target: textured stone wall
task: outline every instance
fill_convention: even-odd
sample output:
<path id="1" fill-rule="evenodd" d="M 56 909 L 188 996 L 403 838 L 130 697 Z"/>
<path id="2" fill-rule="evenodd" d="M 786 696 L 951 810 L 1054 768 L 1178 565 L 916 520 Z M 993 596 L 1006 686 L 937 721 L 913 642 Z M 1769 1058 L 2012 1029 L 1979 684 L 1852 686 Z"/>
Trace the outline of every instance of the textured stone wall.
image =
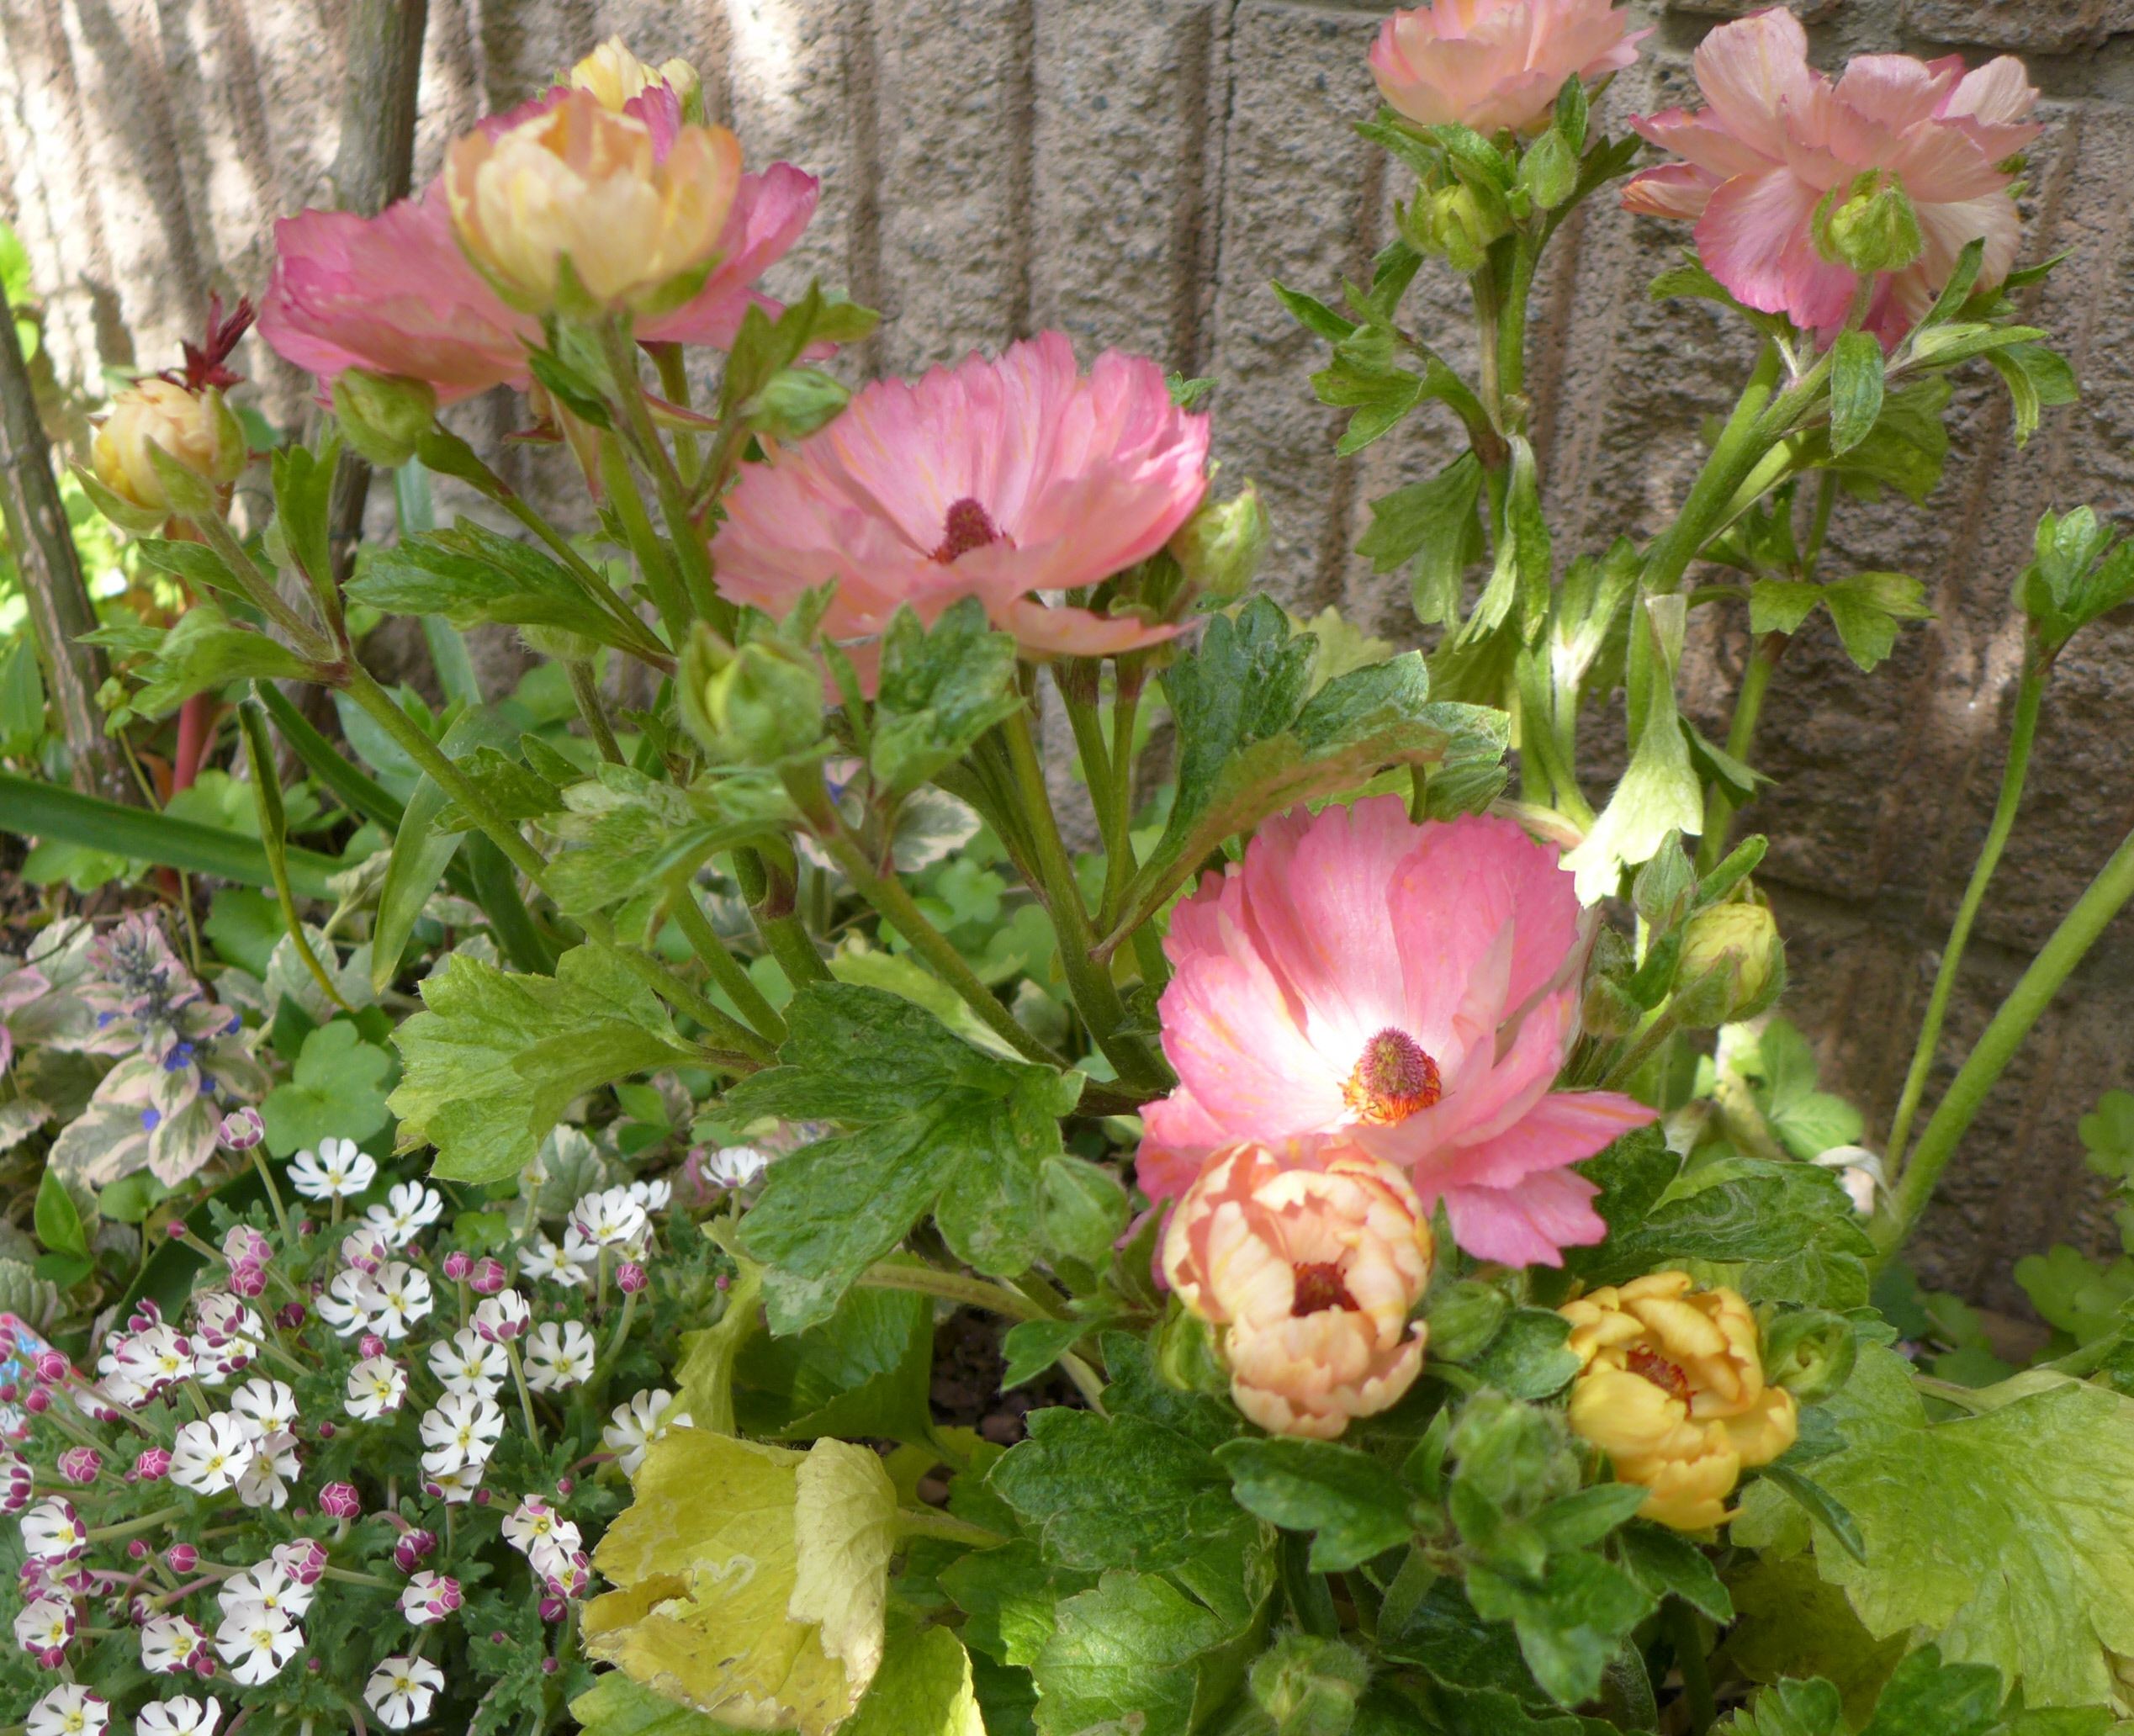
<path id="1" fill-rule="evenodd" d="M 817 272 L 889 315 L 857 366 L 903 371 L 1045 326 L 1064 328 L 1083 350 L 1129 344 L 1218 381 L 1219 453 L 1231 474 L 1257 476 L 1276 516 L 1275 583 L 1301 609 L 1334 605 L 1404 643 L 1414 637 L 1402 580 L 1374 579 L 1351 553 L 1371 495 L 1443 462 L 1452 435 L 1427 416 L 1352 462 L 1332 457 L 1336 419 L 1309 398 L 1314 346 L 1283 316 L 1267 280 L 1331 291 L 1385 236 L 1393 188 L 1348 124 L 1369 111 L 1368 7 L 1241 0 L 432 0 L 417 175 L 433 173 L 444 141 L 478 114 L 520 98 L 612 30 L 650 56 L 690 56 L 755 161 L 784 155 L 823 176 L 823 210 L 788 275 Z M 2134 4 L 2128 0 L 1819 0 L 1804 8 L 1826 63 L 1859 50 L 2025 53 L 2049 99 L 2031 183 L 2028 259 L 2072 256 L 2032 301 L 2075 360 L 2087 395 L 2019 451 L 1997 388 L 1963 394 L 1946 482 L 1925 511 L 1900 501 L 1840 506 L 1827 568 L 1902 569 L 1924 580 L 1939 615 L 1871 680 L 1811 629 L 1782 664 L 1760 749 L 1777 782 L 1750 818 L 1780 838 L 1767 871 L 1793 934 L 1797 997 L 1837 1082 L 1886 1119 L 1944 928 L 1991 806 L 2020 638 L 2007 598 L 2037 511 L 2085 500 L 2127 518 L 2134 341 L 2126 332 L 2134 133 Z M 0 208 L 31 246 L 60 360 L 77 374 L 167 363 L 209 288 L 256 291 L 264 278 L 267 219 L 328 198 L 342 55 L 335 0 L 0 0 Z M 1646 530 L 1685 487 L 1699 418 L 1727 403 L 1746 361 L 1740 333 L 1703 306 L 1655 308 L 1642 292 L 1676 239 L 1602 205 L 1575 220 L 1553 251 L 1532 372 L 1559 552 Z M 2127 1082 L 2134 1005 L 2134 935 L 2117 929 L 2041 1029 L 1962 1153 L 1925 1252 L 1931 1277 L 2007 1305 L 2010 1257 L 2058 1238 L 2100 1247 L 2105 1231 L 2073 1125 L 2100 1088 Z M 2066 656 L 2045 713 L 2046 749 L 1950 1021 L 1953 1056 L 2134 815 L 2126 739 L 2134 649 L 2125 625 L 2102 626 Z M 1659 30 L 1606 101 L 1614 115 L 1678 98 L 1695 40 L 1736 0 L 1645 1 Z M 1740 621 L 1702 610 L 1692 647 L 1693 705 L 1708 730 L 1721 731 L 1745 646 Z M 1461 296 L 1443 278 L 1422 283 L 1417 322 L 1459 354 Z M 296 412 L 301 384 L 263 353 L 252 359 L 272 414 Z"/>

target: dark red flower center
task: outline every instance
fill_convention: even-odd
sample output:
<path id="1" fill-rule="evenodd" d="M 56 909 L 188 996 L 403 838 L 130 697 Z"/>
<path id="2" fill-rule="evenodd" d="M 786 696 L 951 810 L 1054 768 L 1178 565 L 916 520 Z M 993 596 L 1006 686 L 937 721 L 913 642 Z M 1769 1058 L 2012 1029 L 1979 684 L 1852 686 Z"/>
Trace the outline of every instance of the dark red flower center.
<path id="1" fill-rule="evenodd" d="M 1348 1289 L 1340 1266 L 1333 1262 L 1294 1265 L 1293 1317 L 1300 1317 L 1333 1309 L 1360 1312 L 1359 1305 Z"/>
<path id="2" fill-rule="evenodd" d="M 1411 1036 L 1390 1026 L 1370 1037 L 1343 1088 L 1344 1101 L 1358 1119 L 1369 1125 L 1392 1125 L 1438 1103 L 1443 1095 L 1442 1081 L 1437 1063 Z"/>
<path id="3" fill-rule="evenodd" d="M 952 503 L 946 511 L 944 538 L 933 552 L 931 558 L 943 564 L 951 564 L 970 551 L 1008 540 L 994 524 L 984 505 L 973 497 L 963 497 Z"/>
<path id="4" fill-rule="evenodd" d="M 1624 1359 L 1627 1370 L 1660 1389 L 1670 1396 L 1686 1402 L 1693 1395 L 1687 1374 L 1678 1365 L 1654 1352 L 1643 1347 L 1632 1348 Z"/>

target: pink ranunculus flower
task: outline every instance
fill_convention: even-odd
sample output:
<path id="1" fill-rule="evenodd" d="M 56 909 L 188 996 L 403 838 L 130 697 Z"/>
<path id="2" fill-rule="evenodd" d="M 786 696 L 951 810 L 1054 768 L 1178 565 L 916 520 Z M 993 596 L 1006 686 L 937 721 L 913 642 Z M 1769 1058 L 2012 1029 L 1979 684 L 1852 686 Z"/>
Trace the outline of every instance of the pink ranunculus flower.
<path id="1" fill-rule="evenodd" d="M 1399 797 L 1383 796 L 1311 816 L 1300 810 L 1263 826 L 1237 864 L 1177 907 L 1164 947 L 1176 970 L 1159 1003 L 1162 1046 L 1181 1082 L 1168 1097 L 1148 1106 L 1136 1174 L 1152 1199 L 1185 1192 L 1210 1153 L 1226 1145 L 1341 1135 L 1406 1172 L 1427 1207 L 1443 1199 L 1458 1243 L 1475 1257 L 1515 1264 L 1559 1264 L 1561 1248 L 1598 1242 L 1606 1227 L 1590 1204 L 1597 1189 L 1569 1168 L 1656 1114 L 1620 1093 L 1552 1090 L 1574 1036 L 1586 944 L 1579 903 L 1557 853 L 1506 819 L 1475 817 L 1416 825 Z"/>
<path id="2" fill-rule="evenodd" d="M 1051 331 L 1012 346 L 997 361 L 974 354 L 956 368 L 938 367 L 915 383 L 887 379 L 867 385 L 825 430 L 743 472 L 712 547 L 722 591 L 783 617 L 810 588 L 835 585 L 823 631 L 834 640 L 862 641 L 881 633 L 903 604 L 929 622 L 961 597 L 975 595 L 1032 656 L 1109 654 L 1165 639 L 1175 628 L 1040 602 L 1031 593 L 1091 585 L 1157 553 L 1193 513 L 1207 486 L 1208 420 L 1173 405 L 1161 368 L 1151 359 L 1108 351 L 1083 374 L 1064 335 Z"/>
<path id="3" fill-rule="evenodd" d="M 503 384 L 523 389 L 530 379 L 526 350 L 542 338 L 538 320 L 508 307 L 460 251 L 442 178 L 373 218 L 309 209 L 275 225 L 277 260 L 259 316 L 260 331 L 278 354 L 317 376 L 325 387 L 351 367 L 426 381 L 446 405 Z M 680 308 L 639 323 L 638 338 L 728 347 L 751 304 L 776 317 L 781 305 L 755 289 L 756 280 L 792 247 L 813 217 L 819 190 L 817 180 L 786 162 L 775 162 L 761 173 L 743 174 L 719 238 L 717 263 L 700 290 Z M 652 130 L 655 156 L 663 157 L 680 126 L 679 105 L 665 84 L 648 87 L 622 106 Z M 484 133 L 497 133 L 555 106 L 570 88 L 560 85 L 510 113 L 483 122 Z"/>
<path id="4" fill-rule="evenodd" d="M 1395 13 L 1384 22 L 1368 56 L 1379 88 L 1388 105 L 1421 126 L 1460 124 L 1487 135 L 1506 129 L 1525 133 L 1547 119 L 1565 83 L 1574 77 L 1589 82 L 1628 67 L 1638 58 L 1635 45 L 1651 31 L 1628 31 L 1628 13 L 1605 0 L 1434 0 L 1428 5 Z"/>
<path id="5" fill-rule="evenodd" d="M 1915 210 L 1923 251 L 1908 267 L 1880 275 L 1865 326 L 1891 347 L 1929 305 L 1968 241 L 1985 241 L 1978 283 L 1988 288 L 2003 280 L 2016 256 L 2020 219 L 2003 164 L 2041 130 L 2027 118 L 2038 96 L 2019 60 L 2003 56 L 1968 73 L 1957 56 L 1927 62 L 1902 54 L 1856 56 L 1836 81 L 1808 66 L 1805 32 L 1789 12 L 1775 8 L 1713 29 L 1694 53 L 1694 72 L 1708 106 L 1695 113 L 1673 108 L 1631 123 L 1643 136 L 1683 160 L 1640 172 L 1624 188 L 1625 208 L 1650 215 L 1692 220 L 1702 262 L 1745 306 L 1788 315 L 1798 327 L 1829 333 L 1843 323 L 1860 281 L 1854 270 L 1824 256 L 1816 243 L 1815 219 L 1827 197 L 1841 203 L 1861 176 L 1880 173 L 1900 187 Z"/>

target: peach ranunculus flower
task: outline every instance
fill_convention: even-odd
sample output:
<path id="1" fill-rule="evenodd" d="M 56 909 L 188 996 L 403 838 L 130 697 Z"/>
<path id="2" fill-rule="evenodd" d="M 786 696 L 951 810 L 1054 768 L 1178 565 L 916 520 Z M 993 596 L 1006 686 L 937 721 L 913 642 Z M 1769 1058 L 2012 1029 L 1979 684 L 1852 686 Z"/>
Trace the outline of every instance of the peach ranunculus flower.
<path id="1" fill-rule="evenodd" d="M 1030 655 L 1104 655 L 1160 641 L 1176 629 L 1040 601 L 1031 593 L 1092 585 L 1157 553 L 1194 511 L 1207 486 L 1208 419 L 1173 405 L 1161 368 L 1151 359 L 1108 351 L 1083 375 L 1065 336 L 1052 331 L 1012 346 L 997 361 L 974 354 L 956 367 L 937 367 L 915 383 L 891 379 L 868 384 L 823 431 L 744 470 L 712 547 L 721 591 L 782 617 L 813 587 L 835 586 L 823 630 L 832 640 L 859 641 L 880 634 L 903 604 L 929 622 L 960 598 L 974 595 Z"/>
<path id="2" fill-rule="evenodd" d="M 1433 1250 L 1430 1225 L 1413 1191 L 1399 1171 L 1358 1149 L 1330 1142 L 1303 1142 L 1278 1150 L 1244 1144 L 1213 1156 L 1173 1215 L 1162 1245 L 1163 1273 L 1187 1309 L 1216 1327 L 1236 1405 L 1248 1419 L 1272 1432 L 1334 1439 L 1353 1418 L 1378 1414 L 1403 1397 L 1422 1369 L 1426 1327 L 1408 1319 L 1429 1283 Z"/>
<path id="3" fill-rule="evenodd" d="M 664 153 L 655 147 L 654 128 L 638 115 L 612 111 L 592 92 L 573 87 L 545 110 L 500 132 L 479 131 L 455 141 L 449 152 L 443 182 L 454 227 L 469 257 L 508 304 L 538 315 L 559 306 L 667 312 L 694 293 L 713 258 L 739 183 L 741 153 L 739 140 L 725 128 L 680 125 Z"/>
<path id="4" fill-rule="evenodd" d="M 1575 1433 L 1607 1453 L 1617 1478 L 1649 1488 L 1641 1515 L 1681 1531 L 1708 1529 L 1733 1516 L 1726 1504 L 1744 1469 L 1767 1464 L 1792 1446 L 1798 1429 L 1793 1395 L 1765 1381 L 1756 1320 L 1740 1294 L 1724 1287 L 1699 1291 L 1684 1272 L 1663 1272 L 1593 1291 L 1559 1309 L 1572 1326 L 1568 1346 L 1583 1362 L 1569 1400 L 1568 1421 Z"/>
<path id="5" fill-rule="evenodd" d="M 147 449 L 151 445 L 219 490 L 233 484 L 246 463 L 248 443 L 241 426 L 217 388 L 194 389 L 171 379 L 146 377 L 117 394 L 95 431 L 92 444 L 92 467 L 98 480 L 130 504 L 152 511 L 166 510 L 171 503 Z"/>
<path id="6" fill-rule="evenodd" d="M 1384 22 L 1368 56 L 1379 88 L 1387 104 L 1420 126 L 1461 124 L 1485 135 L 1533 130 L 1549 116 L 1564 84 L 1575 77 L 1589 82 L 1625 68 L 1636 60 L 1636 45 L 1650 30 L 1628 31 L 1628 13 L 1605 0 L 1434 0 L 1428 5 L 1395 13 Z"/>
<path id="7" fill-rule="evenodd" d="M 1158 1003 L 1163 1049 L 1181 1082 L 1168 1097 L 1147 1107 L 1136 1175 L 1152 1199 L 1181 1194 L 1210 1151 L 1231 1143 L 1340 1134 L 1404 1170 L 1427 1206 L 1443 1199 L 1459 1244 L 1475 1257 L 1515 1264 L 1559 1264 L 1561 1247 L 1599 1242 L 1606 1227 L 1590 1204 L 1597 1189 L 1568 1167 L 1655 1118 L 1654 1111 L 1620 1093 L 1552 1090 L 1574 1036 L 1586 944 L 1579 903 L 1554 848 L 1536 842 L 1511 820 L 1476 817 L 1416 825 L 1390 795 L 1309 814 L 1300 810 L 1262 826 L 1242 858 L 1176 908 L 1164 948 L 1176 971 Z"/>
<path id="8" fill-rule="evenodd" d="M 1677 108 L 1631 123 L 1643 136 L 1683 160 L 1642 171 L 1626 184 L 1622 202 L 1633 212 L 1695 220 L 1697 251 L 1705 267 L 1748 308 L 1789 316 L 1797 326 L 1829 334 L 1844 322 L 1860 277 L 1819 246 L 1818 221 L 1856 193 L 1893 187 L 1908 199 L 1916 220 L 1920 251 L 1908 265 L 1878 275 L 1865 326 L 1891 347 L 1933 300 L 1966 244 L 1983 238 L 1979 287 L 1999 284 L 2015 258 L 2020 224 L 2006 163 L 2041 130 L 2027 118 L 2037 98 L 2019 60 L 2003 56 L 1968 73 L 1956 56 L 1927 62 L 1902 54 L 1856 56 L 1836 81 L 1808 66 L 1806 34 L 1790 13 L 1775 8 L 1716 28 L 1697 46 L 1692 65 L 1708 106 L 1693 114 Z"/>
<path id="9" fill-rule="evenodd" d="M 277 260 L 259 320 L 262 335 L 283 358 L 315 374 L 327 387 L 349 368 L 422 380 L 447 405 L 503 384 L 523 389 L 529 380 L 527 349 L 541 340 L 539 321 L 506 305 L 460 251 L 442 180 L 373 217 L 310 209 L 275 225 Z M 776 316 L 781 306 L 754 288 L 757 279 L 789 251 L 812 219 L 819 190 L 816 180 L 788 163 L 775 162 L 761 174 L 743 174 L 718 245 L 718 262 L 699 290 L 678 309 L 637 323 L 638 338 L 728 347 L 751 304 Z M 651 128 L 656 155 L 681 129 L 679 103 L 666 84 L 652 84 L 622 105 Z M 561 87 L 486 125 L 494 133 L 550 109 L 564 97 Z"/>
<path id="10" fill-rule="evenodd" d="M 640 60 L 617 34 L 573 66 L 565 82 L 593 93 L 606 108 L 618 113 L 651 86 L 664 85 L 685 102 L 699 88 L 700 77 L 692 64 L 679 57 L 671 58 L 655 67 Z"/>

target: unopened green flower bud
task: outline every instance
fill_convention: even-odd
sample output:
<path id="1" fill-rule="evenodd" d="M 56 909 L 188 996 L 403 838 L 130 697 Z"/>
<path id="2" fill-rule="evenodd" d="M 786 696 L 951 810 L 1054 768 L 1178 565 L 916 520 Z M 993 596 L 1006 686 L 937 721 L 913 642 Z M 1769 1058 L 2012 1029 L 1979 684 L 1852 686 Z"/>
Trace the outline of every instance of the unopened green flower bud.
<path id="1" fill-rule="evenodd" d="M 736 649 L 699 622 L 685 654 L 678 685 L 685 722 L 718 764 L 766 765 L 807 749 L 821 738 L 823 696 L 822 673 L 802 652 L 774 640 L 750 640 Z"/>
<path id="2" fill-rule="evenodd" d="M 1448 1445 L 1458 1463 L 1458 1476 L 1484 1496 L 1512 1512 L 1528 1513 L 1580 1486 L 1579 1470 L 1561 1410 L 1540 1408 L 1485 1388 L 1467 1401 L 1453 1428 Z"/>
<path id="3" fill-rule="evenodd" d="M 1273 1720 L 1277 1736 L 1343 1736 L 1353 1728 L 1357 1703 L 1369 1681 L 1369 1665 L 1355 1649 L 1339 1640 L 1289 1632 L 1280 1636 L 1254 1664 L 1250 1676 L 1251 1692 L 1259 1708 Z"/>
<path id="4" fill-rule="evenodd" d="M 1676 978 L 1675 1003 L 1679 1022 L 1692 1029 L 1735 1023 L 1766 1010 L 1777 997 L 1784 981 L 1783 945 L 1769 908 L 1754 902 L 1727 902 L 1710 907 L 1692 917 L 1686 926 Z"/>
<path id="5" fill-rule="evenodd" d="M 1222 1360 L 1214 1329 L 1204 1320 L 1182 1308 L 1174 1308 L 1158 1333 L 1155 1361 L 1157 1373 L 1166 1384 L 1180 1391 L 1215 1394 L 1228 1392 L 1230 1374 Z"/>
<path id="6" fill-rule="evenodd" d="M 1241 492 L 1224 501 L 1205 501 L 1172 538 L 1168 548 L 1178 562 L 1188 594 L 1219 602 L 1241 595 L 1258 571 L 1268 542 L 1269 522 L 1255 484 L 1248 480 Z"/>
<path id="7" fill-rule="evenodd" d="M 1814 228 L 1817 244 L 1824 257 L 1865 275 L 1902 270 L 1919 257 L 1924 245 L 1915 209 L 1898 179 L 1872 169 L 1859 175 L 1842 194 L 1835 188 L 1819 205 Z"/>
<path id="8" fill-rule="evenodd" d="M 413 456 L 418 442 L 434 426 L 437 401 L 434 389 L 426 382 L 350 368 L 335 380 L 331 394 L 335 414 L 351 447 L 373 465 L 395 468 Z"/>
<path id="9" fill-rule="evenodd" d="M 1850 1322 L 1837 1314 L 1819 1310 L 1795 1310 L 1780 1313 L 1765 1327 L 1763 1364 L 1767 1380 L 1792 1392 L 1798 1400 L 1812 1403 L 1837 1390 L 1848 1379 L 1856 1358 L 1856 1340 Z"/>
<path id="10" fill-rule="evenodd" d="M 1462 184 L 1441 188 L 1431 196 L 1429 231 L 1435 247 L 1444 255 L 1451 269 L 1462 275 L 1472 275 L 1485 263 L 1487 248 L 1502 230 L 1487 217 L 1473 191 Z"/>
<path id="11" fill-rule="evenodd" d="M 1464 1279 L 1447 1286 L 1430 1300 L 1427 1314 L 1430 1355 L 1434 1362 L 1460 1363 L 1480 1353 L 1494 1339 L 1509 1309 L 1508 1299 L 1497 1288 L 1475 1279 Z"/>

